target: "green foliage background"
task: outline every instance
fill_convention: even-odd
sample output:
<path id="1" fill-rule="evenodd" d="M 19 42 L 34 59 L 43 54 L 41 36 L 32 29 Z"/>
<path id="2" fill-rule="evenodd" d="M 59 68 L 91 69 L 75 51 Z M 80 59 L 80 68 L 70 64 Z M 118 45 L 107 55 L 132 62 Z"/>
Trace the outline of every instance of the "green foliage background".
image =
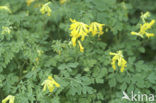
<path id="1" fill-rule="evenodd" d="M 144 94 L 156 94 L 156 37 L 148 39 L 147 38 L 143 39 L 131 35 L 130 32 L 138 29 L 141 22 L 140 18 L 141 12 L 149 11 L 152 14 L 149 20 L 156 19 L 156 0 L 71 0 L 61 6 L 57 0 L 51 0 L 50 6 L 52 10 L 52 15 L 48 17 L 40 13 L 40 8 L 33 6 L 38 3 L 44 4 L 48 1 L 40 0 L 34 2 L 28 7 L 25 0 L 0 0 L 0 6 L 8 4 L 12 11 L 11 14 L 0 9 L 0 32 L 3 25 L 11 27 L 11 34 L 3 35 L 0 33 L 0 100 L 4 99 L 8 94 L 15 95 L 15 103 L 122 103 L 130 103 L 127 101 L 121 101 L 122 91 L 129 93 L 133 91 L 136 93 L 140 92 Z M 100 38 L 96 37 L 87 37 L 83 43 L 85 50 L 82 54 L 77 47 L 75 49 L 71 44 L 69 34 L 70 18 L 89 24 L 94 21 L 105 24 L 104 31 L 106 32 Z M 111 64 L 111 57 L 109 54 L 110 50 L 114 52 L 122 49 L 124 57 L 127 61 L 127 67 L 123 73 L 121 73 L 118 68 L 117 71 L 113 71 Z M 56 89 L 53 93 L 43 92 L 41 84 L 51 74 L 57 82 L 62 86 Z M 156 33 L 156 25 L 154 25 L 150 32 Z M 39 50 L 44 52 L 40 56 L 37 51 Z M 34 60 L 39 57 L 39 62 Z M 59 56 L 58 51 L 62 51 Z"/>

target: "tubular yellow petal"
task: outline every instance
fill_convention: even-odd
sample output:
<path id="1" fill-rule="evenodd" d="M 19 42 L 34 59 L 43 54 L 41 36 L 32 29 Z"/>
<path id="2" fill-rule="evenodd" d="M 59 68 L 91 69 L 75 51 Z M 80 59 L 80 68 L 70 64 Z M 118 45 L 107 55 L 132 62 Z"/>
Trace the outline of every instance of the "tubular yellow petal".
<path id="1" fill-rule="evenodd" d="M 5 10 L 9 12 L 10 14 L 11 12 L 11 11 L 8 6 L 0 6 L 0 10 Z"/>
<path id="2" fill-rule="evenodd" d="M 116 69 L 116 62 L 118 58 L 116 57 L 118 56 L 114 56 L 112 59 L 112 63 L 111 61 L 112 67 L 115 71 Z"/>
<path id="3" fill-rule="evenodd" d="M 115 65 L 116 61 L 117 60 L 113 60 L 111 64 L 112 64 L 113 71 L 114 70 L 116 70 L 116 63 Z"/>
<path id="4" fill-rule="evenodd" d="M 136 32 L 131 32 L 131 35 L 136 35 L 138 33 Z"/>
<path id="5" fill-rule="evenodd" d="M 82 36 L 81 37 L 81 41 L 84 41 L 85 37 L 84 35 Z"/>
<path id="6" fill-rule="evenodd" d="M 78 41 L 78 42 L 80 49 L 81 52 L 84 52 L 84 49 L 80 41 Z"/>
<path id="7" fill-rule="evenodd" d="M 152 20 L 149 25 L 151 26 L 154 25 L 155 21 L 156 20 Z"/>
<path id="8" fill-rule="evenodd" d="M 72 37 L 72 43 L 75 48 L 76 45 L 76 38 L 74 37 Z"/>
<path id="9" fill-rule="evenodd" d="M 44 91 L 46 91 L 46 87 L 48 86 L 44 85 L 43 90 Z"/>
<path id="10" fill-rule="evenodd" d="M 123 72 L 125 67 L 127 67 L 126 63 L 128 62 L 123 58 L 122 59 L 122 63 L 120 71 Z"/>
<path id="11" fill-rule="evenodd" d="M 7 103 L 8 100 L 9 102 L 10 103 L 14 103 L 15 97 L 16 96 L 9 95 L 4 99 L 3 98 L 2 103 Z"/>
<path id="12" fill-rule="evenodd" d="M 142 34 L 140 33 L 135 32 L 131 32 L 131 35 L 136 35 L 142 37 L 140 38 L 144 38 Z"/>
<path id="13" fill-rule="evenodd" d="M 146 33 L 146 36 L 149 38 L 155 36 L 154 33 Z"/>
<path id="14" fill-rule="evenodd" d="M 122 73 L 124 70 L 123 66 L 120 70 Z"/>
<path id="15" fill-rule="evenodd" d="M 118 66 L 121 66 L 122 64 L 122 58 L 120 57 L 118 57 Z"/>
<path id="16" fill-rule="evenodd" d="M 54 83 L 56 87 L 61 87 L 59 86 L 61 85 L 56 82 L 54 82 Z"/>
<path id="17" fill-rule="evenodd" d="M 1 103 L 6 103 L 9 99 L 9 97 L 7 97 L 1 101 L 3 102 Z"/>
<path id="18" fill-rule="evenodd" d="M 116 55 L 116 53 L 110 52 L 109 55 Z"/>
<path id="19" fill-rule="evenodd" d="M 12 96 L 9 102 L 10 103 L 14 103 L 15 98 L 16 97 Z"/>
<path id="20" fill-rule="evenodd" d="M 112 65 L 113 70 L 116 70 L 116 66 L 117 65 L 113 64 Z"/>

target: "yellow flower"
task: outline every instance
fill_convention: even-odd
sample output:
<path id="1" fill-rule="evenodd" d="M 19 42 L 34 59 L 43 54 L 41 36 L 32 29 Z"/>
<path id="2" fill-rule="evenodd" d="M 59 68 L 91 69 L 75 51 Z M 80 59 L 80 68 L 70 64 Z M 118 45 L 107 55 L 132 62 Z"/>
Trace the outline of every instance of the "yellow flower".
<path id="1" fill-rule="evenodd" d="M 2 26 L 2 32 L 0 33 L 5 34 L 10 34 L 11 32 L 10 28 L 8 27 Z"/>
<path id="2" fill-rule="evenodd" d="M 80 48 L 81 53 L 82 52 L 84 52 L 84 50 L 83 46 L 82 46 L 80 41 L 79 40 L 80 37 L 81 41 L 84 41 L 85 37 L 88 36 L 89 31 L 90 33 L 91 31 L 94 37 L 96 34 L 99 36 L 103 34 L 103 28 L 104 24 L 102 24 L 95 22 L 91 23 L 89 27 L 87 24 L 86 24 L 82 22 L 79 22 L 70 18 L 70 21 L 73 23 L 71 24 L 69 29 L 71 30 L 70 37 L 71 35 L 71 41 L 74 47 L 76 46 L 77 42 L 77 40 Z"/>
<path id="3" fill-rule="evenodd" d="M 144 24 L 146 21 L 144 20 L 148 18 L 149 16 L 150 18 L 150 13 L 148 12 L 147 12 L 143 14 L 142 12 L 141 18 Z"/>
<path id="4" fill-rule="evenodd" d="M 145 34 L 148 38 L 151 37 L 156 36 L 153 34 L 155 33 L 147 33 Z"/>
<path id="5" fill-rule="evenodd" d="M 140 31 L 138 32 L 131 32 L 131 35 L 136 35 L 142 37 L 143 39 L 145 34 L 149 39 L 149 37 L 153 37 L 155 35 L 152 33 L 148 33 L 147 31 L 149 28 L 150 30 L 153 25 L 154 25 L 155 21 L 156 20 L 153 20 L 149 23 L 147 23 L 147 22 L 142 25 L 141 23 L 140 27 Z"/>
<path id="6" fill-rule="evenodd" d="M 70 26 L 71 33 L 70 36 L 78 38 L 81 37 L 82 42 L 85 38 L 85 35 L 86 37 L 89 31 L 88 30 L 88 25 L 81 22 L 78 22 L 75 20 L 70 19 L 70 20 L 72 23 Z"/>
<path id="7" fill-rule="evenodd" d="M 81 52 L 84 52 L 84 49 L 80 41 L 78 41 L 78 42 L 80 49 Z"/>
<path id="8" fill-rule="evenodd" d="M 127 65 L 127 62 L 123 57 L 122 51 L 119 51 L 116 53 L 109 52 L 111 53 L 109 54 L 114 56 L 112 59 L 112 63 L 111 61 L 112 67 L 115 71 L 116 69 L 116 60 L 118 62 L 118 66 L 121 67 L 120 70 L 122 72 L 123 72 L 125 67 L 127 67 L 126 63 Z"/>
<path id="9" fill-rule="evenodd" d="M 70 29 L 71 31 L 70 35 L 72 38 L 72 42 L 73 46 L 76 46 L 76 40 L 80 38 L 81 38 L 81 41 L 83 41 L 87 35 L 89 31 L 88 30 L 88 25 L 81 22 L 79 22 L 75 20 L 70 19 L 70 21 L 73 23 L 70 25 Z"/>
<path id="10" fill-rule="evenodd" d="M 60 0 L 60 4 L 63 4 L 67 2 L 67 0 Z"/>
<path id="11" fill-rule="evenodd" d="M 136 35 L 141 37 L 144 38 L 143 34 L 142 34 L 135 32 L 131 32 L 131 35 Z"/>
<path id="12" fill-rule="evenodd" d="M 48 76 L 48 79 L 44 81 L 41 85 L 45 86 L 43 87 L 43 91 L 46 91 L 47 87 L 49 91 L 49 92 L 53 92 L 54 88 L 56 87 L 60 87 L 60 84 L 57 83 L 52 77 L 53 76 Z"/>
<path id="13" fill-rule="evenodd" d="M 0 10 L 5 10 L 9 12 L 10 14 L 11 12 L 11 11 L 8 6 L 0 6 Z"/>
<path id="14" fill-rule="evenodd" d="M 32 3 L 36 0 L 27 0 L 26 2 L 28 7 L 29 5 L 30 7 L 31 3 Z"/>
<path id="15" fill-rule="evenodd" d="M 155 20 L 153 20 L 149 23 L 145 23 L 142 25 L 140 25 L 140 32 L 138 33 L 142 34 L 145 34 L 148 29 L 150 29 L 155 22 Z"/>
<path id="16" fill-rule="evenodd" d="M 94 22 L 90 24 L 89 28 L 89 32 L 91 32 L 93 36 L 97 35 L 100 36 L 104 33 L 103 30 L 103 26 L 106 24 L 102 24 L 95 22 Z"/>
<path id="17" fill-rule="evenodd" d="M 44 4 L 40 10 L 41 13 L 43 14 L 47 14 L 47 16 L 50 16 L 52 11 L 50 7 L 48 5 L 52 2 L 47 2 L 49 3 Z"/>
<path id="18" fill-rule="evenodd" d="M 72 37 L 72 41 L 74 48 L 76 45 L 76 40 L 77 38 L 76 37 Z"/>
<path id="19" fill-rule="evenodd" d="M 3 98 L 2 103 L 7 103 L 8 100 L 9 102 L 10 103 L 14 103 L 15 97 L 16 96 L 9 95 L 4 99 Z"/>

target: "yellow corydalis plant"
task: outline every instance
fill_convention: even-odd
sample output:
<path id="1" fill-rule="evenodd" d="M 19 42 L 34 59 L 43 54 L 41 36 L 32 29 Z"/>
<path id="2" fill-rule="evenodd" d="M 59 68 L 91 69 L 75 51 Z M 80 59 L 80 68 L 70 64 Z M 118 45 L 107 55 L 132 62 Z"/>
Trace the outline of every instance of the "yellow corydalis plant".
<path id="1" fill-rule="evenodd" d="M 79 38 L 81 38 L 81 41 L 83 41 L 89 32 L 88 27 L 90 27 L 86 24 L 82 22 L 79 22 L 75 20 L 70 19 L 70 21 L 73 23 L 70 25 L 70 29 L 71 31 L 70 36 L 72 37 L 71 40 L 74 47 L 76 46 L 76 43 Z M 83 52 L 84 50 L 83 46 L 81 45 L 80 40 L 78 43 L 80 47 L 80 51 Z"/>
<path id="2" fill-rule="evenodd" d="M 11 11 L 8 6 L 0 6 L 0 10 L 5 10 L 9 12 L 10 14 L 11 12 Z"/>
<path id="3" fill-rule="evenodd" d="M 26 2 L 28 7 L 29 5 L 30 7 L 31 3 L 32 3 L 36 0 L 27 0 Z"/>
<path id="4" fill-rule="evenodd" d="M 115 71 L 116 69 L 116 60 L 118 62 L 118 66 L 121 67 L 120 70 L 122 73 L 124 71 L 125 67 L 127 67 L 126 63 L 127 65 L 127 62 L 124 58 L 122 52 L 123 51 L 117 51 L 117 53 L 114 53 L 110 52 L 109 54 L 114 56 L 112 59 L 112 63 L 111 61 L 112 67 Z"/>
<path id="5" fill-rule="evenodd" d="M 14 103 L 15 97 L 16 96 L 9 95 L 4 99 L 3 98 L 2 103 L 7 103 L 9 100 L 9 103 Z"/>
<path id="6" fill-rule="evenodd" d="M 54 87 L 60 87 L 60 84 L 57 83 L 52 77 L 53 76 L 48 76 L 48 80 L 47 78 L 41 85 L 43 85 L 43 91 L 47 91 L 46 90 L 48 87 L 49 92 L 54 92 L 52 91 L 56 88 Z"/>
<path id="7" fill-rule="evenodd" d="M 142 25 L 141 23 L 140 27 L 140 31 L 138 32 L 131 32 L 131 35 L 136 35 L 142 37 L 143 39 L 145 34 L 149 39 L 149 37 L 153 37 L 154 35 L 154 33 L 148 33 L 147 30 L 152 29 L 150 28 L 154 25 L 155 21 L 156 20 L 153 20 L 149 23 L 147 23 L 147 22 Z"/>
<path id="8" fill-rule="evenodd" d="M 147 30 L 151 29 L 154 24 L 155 24 L 155 20 L 151 20 L 151 22 L 149 22 L 149 23 L 144 20 L 147 19 L 149 16 L 150 18 L 150 13 L 148 12 L 144 13 L 145 14 L 142 13 L 141 17 L 140 17 L 144 24 L 140 24 L 140 30 L 141 31 L 137 32 L 132 31 L 131 34 L 132 35 L 136 35 L 142 37 L 140 38 L 144 38 L 144 35 L 149 38 L 149 37 L 153 37 L 154 35 L 154 33 L 148 33 Z"/>
<path id="9" fill-rule="evenodd" d="M 52 2 L 49 2 L 45 4 L 41 7 L 40 12 L 43 14 L 47 14 L 47 16 L 51 16 L 52 9 L 51 11 L 51 9 L 48 5 Z"/>
<path id="10" fill-rule="evenodd" d="M 10 34 L 11 32 L 10 28 L 5 26 L 2 26 L 2 30 L 1 34 Z"/>
<path id="11" fill-rule="evenodd" d="M 100 36 L 104 33 L 103 30 L 103 26 L 106 24 L 101 24 L 96 22 L 92 22 L 89 27 L 89 32 L 91 32 L 93 36 L 97 35 Z"/>

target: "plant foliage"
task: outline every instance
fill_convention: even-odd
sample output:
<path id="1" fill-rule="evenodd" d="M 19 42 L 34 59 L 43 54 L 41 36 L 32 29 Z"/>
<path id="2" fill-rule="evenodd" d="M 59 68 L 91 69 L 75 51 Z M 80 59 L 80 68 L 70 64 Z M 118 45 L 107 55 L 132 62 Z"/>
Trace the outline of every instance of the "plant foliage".
<path id="1" fill-rule="evenodd" d="M 144 25 L 147 21 L 147 24 L 156 19 L 156 0 L 59 0 L 0 0 L 0 100 L 4 103 L 8 98 L 15 103 L 130 103 L 127 101 L 120 101 L 123 95 L 121 91 L 125 91 L 129 94 L 132 90 L 136 93 L 140 92 L 144 94 L 156 94 L 156 34 L 156 26 L 154 23 L 149 28 L 146 33 L 152 33 L 152 36 L 143 38 L 139 36 L 130 34 L 133 32 L 141 33 L 140 25 Z M 85 31 L 76 34 L 78 32 L 71 32 L 84 25 L 88 29 L 84 40 L 78 37 L 82 37 Z M 115 53 L 120 50 L 122 51 L 122 64 L 120 61 L 121 58 L 117 56 L 113 59 L 109 52 Z M 80 23 L 75 29 L 69 29 L 73 23 L 69 20 L 72 19 Z M 145 18 L 146 22 L 142 21 L 141 15 L 145 14 L 148 11 L 151 15 Z M 73 46 L 74 41 L 71 40 L 75 37 L 78 42 L 77 45 Z M 97 32 L 95 29 L 92 23 L 96 23 L 97 27 Z M 49 88 L 43 91 L 43 84 Z M 123 63 L 124 64 L 122 72 L 119 70 Z M 116 68 L 113 71 L 113 64 Z M 49 75 L 51 79 L 47 80 Z M 113 60 L 118 61 L 114 63 Z"/>

